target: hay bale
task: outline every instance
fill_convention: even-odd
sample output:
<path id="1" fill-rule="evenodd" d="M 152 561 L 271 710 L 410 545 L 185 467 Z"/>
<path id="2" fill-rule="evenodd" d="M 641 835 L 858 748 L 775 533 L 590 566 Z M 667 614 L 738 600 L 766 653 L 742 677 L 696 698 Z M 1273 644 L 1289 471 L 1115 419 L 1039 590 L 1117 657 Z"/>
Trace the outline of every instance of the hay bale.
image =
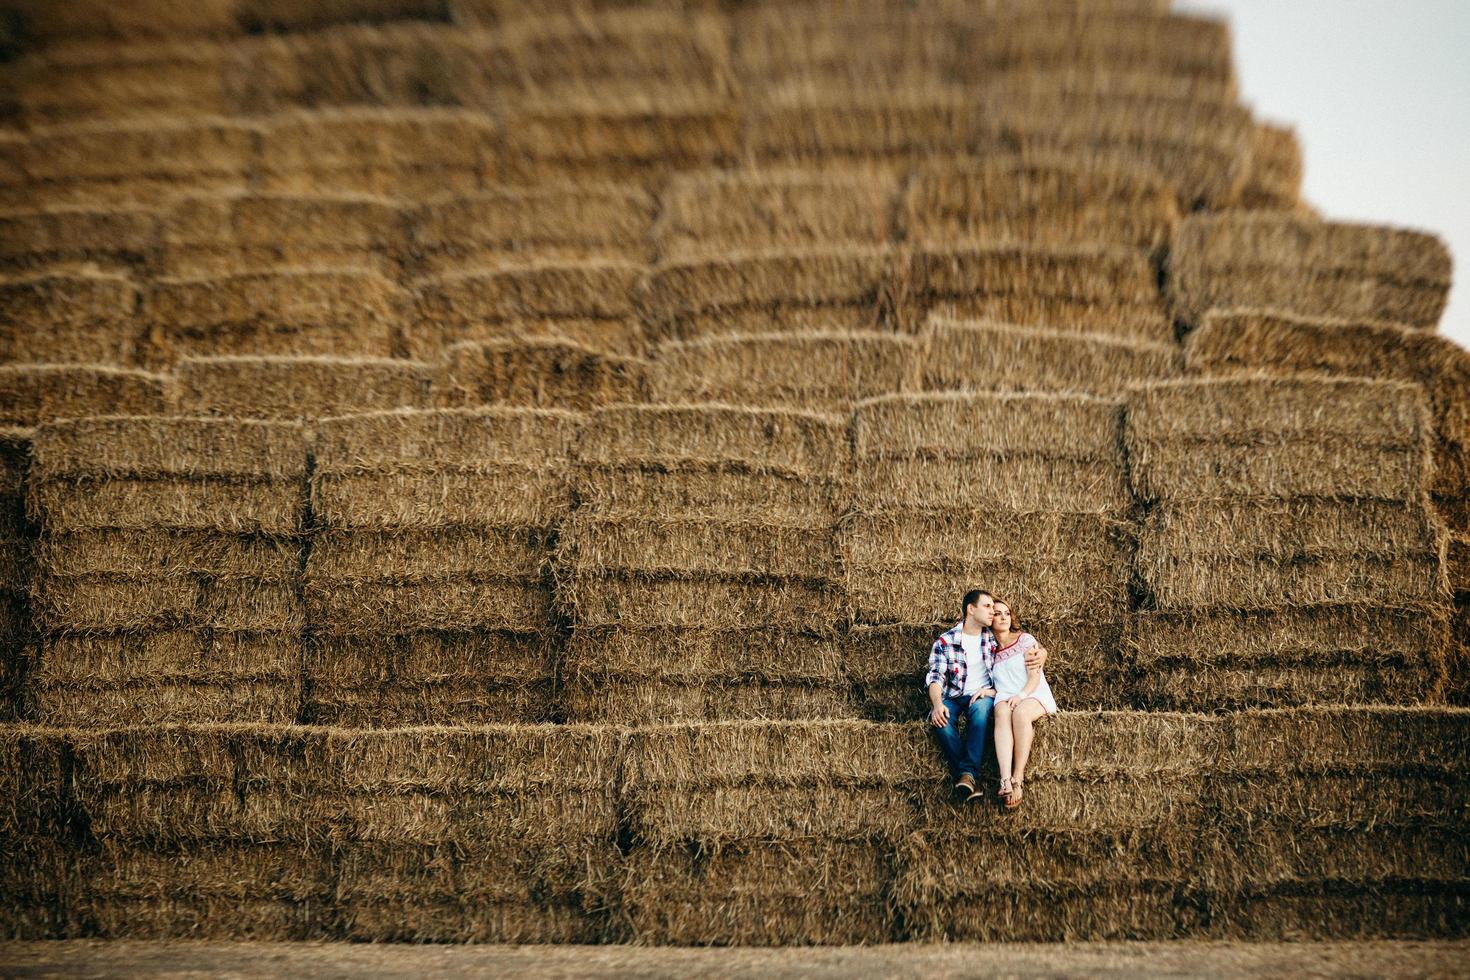
<path id="1" fill-rule="evenodd" d="M 426 359 L 438 356 L 446 347 L 459 342 L 508 339 L 520 334 L 552 334 L 602 350 L 613 349 L 641 335 L 641 328 L 635 326 L 634 290 L 642 276 L 642 267 L 626 261 L 599 260 L 566 262 L 548 260 L 438 276 L 416 283 L 416 323 L 404 333 L 408 350 Z"/>
<path id="2" fill-rule="evenodd" d="M 669 402 L 710 402 L 757 407 L 777 406 L 832 413 L 846 412 L 859 400 L 899 392 L 912 368 L 915 346 L 910 339 L 896 334 L 772 334 L 708 338 L 703 340 L 667 343 L 659 347 L 649 373 L 651 400 Z"/>
<path id="3" fill-rule="evenodd" d="M 1444 609 L 1434 606 L 1376 609 L 1351 603 L 1240 611 L 1136 612 L 1130 617 L 1122 642 L 1123 655 L 1137 670 L 1136 694 L 1139 706 L 1153 710 L 1225 711 L 1320 704 L 1417 703 L 1439 697 L 1444 682 L 1450 641 L 1449 618 Z"/>
<path id="4" fill-rule="evenodd" d="M 906 332 L 917 333 L 932 311 L 951 318 L 988 319 L 1158 343 L 1171 343 L 1175 332 L 1158 291 L 1156 274 L 1146 255 L 1136 249 L 1098 246 L 1036 246 L 1021 244 L 946 244 L 915 247 L 906 266 L 896 320 Z"/>
<path id="5" fill-rule="evenodd" d="M 131 724 L 242 723 L 291 724 L 300 712 L 301 692 L 298 677 L 267 680 L 226 676 L 212 680 L 175 678 L 123 684 L 86 687 L 40 684 L 34 691 L 30 709 L 34 719 L 45 724 L 84 728 L 108 727 L 124 720 Z"/>
<path id="6" fill-rule="evenodd" d="M 512 73 L 525 91 L 544 98 L 572 96 L 591 97 L 612 87 L 640 90 L 718 93 L 730 86 L 730 30 L 725 18 L 711 15 L 638 8 L 613 11 L 583 11 L 564 16 L 554 11 L 538 16 L 522 16 L 506 24 L 502 32 Z"/>
<path id="7" fill-rule="evenodd" d="M 1445 562 L 1446 574 L 1452 590 L 1456 593 L 1470 593 L 1470 534 L 1462 533 L 1453 533 L 1449 535 Z"/>
<path id="8" fill-rule="evenodd" d="M 41 0 L 18 0 L 10 6 L 24 36 L 37 46 L 89 39 L 123 41 L 235 33 L 238 0 L 208 0 L 204 3 L 181 4 L 164 0 L 134 4 L 121 8 L 101 0 L 88 0 L 59 7 Z"/>
<path id="9" fill-rule="evenodd" d="M 85 207 L 58 207 L 35 210 L 0 211 L 0 274 L 17 275 L 87 269 L 123 275 L 144 268 L 152 259 L 159 237 L 157 213 L 145 210 Z"/>
<path id="10" fill-rule="evenodd" d="M 202 278 L 268 271 L 277 268 L 361 269 L 396 278 L 406 243 L 398 208 L 390 202 L 368 197 L 265 194 L 189 197 L 175 203 L 163 216 L 161 268 L 167 277 Z"/>
<path id="11" fill-rule="evenodd" d="M 962 155 L 971 151 L 985 110 L 959 86 L 920 82 L 906 87 L 841 91 L 804 81 L 750 102 L 745 122 L 743 157 L 755 160 L 760 166 L 854 164 L 902 169 L 918 157 Z"/>
<path id="12" fill-rule="evenodd" d="M 0 365 L 0 426 L 31 427 L 58 419 L 120 414 L 133 415 L 163 414 L 166 409 L 166 378 L 144 372 L 101 366 L 24 364 L 20 365 Z"/>
<path id="13" fill-rule="evenodd" d="M 629 918 L 633 941 L 653 944 L 771 946 L 798 944 L 847 944 L 884 942 L 896 936 L 895 911 L 887 900 L 887 885 L 892 873 L 891 847 L 866 841 L 814 839 L 740 842 L 707 850 L 698 844 L 669 849 L 635 848 L 626 861 L 620 893 L 623 912 Z"/>
<path id="14" fill-rule="evenodd" d="M 235 680 L 297 683 L 301 672 L 302 640 L 298 634 L 276 630 L 240 631 L 195 627 L 139 633 L 59 633 L 42 636 L 37 643 L 37 661 L 34 677 L 38 686 L 53 689 L 56 696 L 109 686 L 123 691 L 130 687 L 174 683 L 223 685 Z M 67 710 L 61 703 L 56 709 Z"/>
<path id="15" fill-rule="evenodd" d="M 423 276 L 473 272 L 508 260 L 518 265 L 545 263 L 574 264 L 595 261 L 643 262 L 651 251 L 648 238 L 655 214 L 655 199 L 635 185 L 601 184 L 569 184 L 526 187 L 496 187 L 475 196 L 452 198 L 424 205 L 407 215 L 415 269 Z"/>
<path id="16" fill-rule="evenodd" d="M 1245 376 L 1197 380 L 1191 379 L 1130 386 L 1124 439 L 1135 493 L 1146 499 L 1195 499 L 1236 495 L 1368 497 L 1408 500 L 1423 492 L 1428 464 L 1427 439 L 1430 423 L 1421 389 L 1409 383 L 1333 378 Z"/>
<path id="17" fill-rule="evenodd" d="M 774 585 L 788 579 L 829 579 L 838 571 L 829 522 L 778 523 L 656 517 L 575 517 L 560 530 L 556 558 L 558 570 L 583 577 L 603 571 L 644 575 L 700 575 L 737 576 L 771 580 Z"/>
<path id="18" fill-rule="evenodd" d="M 933 763 L 932 748 L 918 726 L 883 725 L 851 721 L 828 722 L 737 722 L 639 729 L 629 732 L 622 799 L 636 844 L 654 847 L 676 846 L 691 838 L 711 845 L 753 839 L 823 838 L 829 840 L 893 839 L 914 827 L 917 817 L 912 790 Z"/>
<path id="19" fill-rule="evenodd" d="M 62 732 L 26 725 L 0 724 L 0 854 L 0 892 L 7 898 L 0 906 L 0 935 L 8 939 L 61 938 L 76 926 L 72 911 L 81 876 L 70 841 L 79 812 L 67 787 L 70 776 L 66 740 Z"/>
<path id="20" fill-rule="evenodd" d="M 144 336 L 144 328 L 134 320 L 139 287 L 125 276 L 83 270 L 0 278 L 0 360 L 39 363 L 102 363 L 125 364 L 136 362 Z"/>
<path id="21" fill-rule="evenodd" d="M 307 570 L 308 579 L 399 577 L 419 579 L 448 578 L 458 575 L 537 579 L 551 558 L 552 533 L 544 526 L 495 526 L 487 521 L 483 526 L 447 526 L 384 530 L 353 528 L 346 530 L 322 529 L 313 535 Z"/>
<path id="22" fill-rule="evenodd" d="M 33 587 L 33 613 L 38 628 L 54 631 L 128 631 L 204 625 L 233 631 L 300 630 L 304 624 L 298 584 L 243 576 L 215 577 L 211 576 L 151 575 L 145 570 L 134 574 L 50 575 L 38 580 Z"/>
<path id="23" fill-rule="evenodd" d="M 178 476 L 157 478 L 69 478 L 34 484 L 29 490 L 27 508 L 48 531 L 69 531 L 102 528 L 141 530 L 208 530 L 228 534 L 296 535 L 302 531 L 305 516 L 304 497 L 300 482 L 260 481 L 247 478 Z"/>
<path id="24" fill-rule="evenodd" d="M 432 368 L 426 364 L 394 359 L 315 357 L 186 357 L 178 363 L 174 377 L 173 404 L 177 410 L 189 414 L 250 418 L 307 420 L 352 413 L 428 407 Z"/>
<path id="25" fill-rule="evenodd" d="M 429 108 L 406 110 L 355 109 L 277 116 L 262 128 L 257 176 L 259 188 L 269 192 L 292 194 L 363 194 L 420 201 L 438 195 L 474 193 L 501 170 L 502 134 L 492 117 L 479 112 Z"/>
<path id="26" fill-rule="evenodd" d="M 804 475 L 784 468 L 772 471 L 752 462 L 677 460 L 668 461 L 580 463 L 572 470 L 578 515 L 590 517 L 641 517 L 650 513 L 716 519 L 762 521 L 776 514 L 782 518 L 831 519 L 842 512 L 847 496 L 844 486 L 831 476 Z"/>
<path id="27" fill-rule="evenodd" d="M 606 404 L 643 401 L 647 363 L 639 359 L 608 354 L 566 340 L 527 337 L 507 340 L 455 344 L 446 350 L 434 381 L 434 402 L 441 406 L 454 407 L 496 404 L 589 411 Z"/>
<path id="28" fill-rule="evenodd" d="M 1248 210 L 1276 210 L 1301 212 L 1307 205 L 1300 199 L 1304 168 L 1303 151 L 1294 128 L 1262 122 L 1256 126 L 1249 174 L 1241 195 L 1240 206 Z"/>
<path id="29" fill-rule="evenodd" d="M 898 190 L 896 179 L 859 170 L 825 169 L 821 170 L 711 171 L 675 175 L 660 197 L 662 208 L 654 235 L 661 258 L 667 260 L 717 256 L 760 249 L 810 249 L 852 245 L 877 246 L 890 240 L 889 213 Z"/>
<path id="30" fill-rule="evenodd" d="M 504 122 L 504 152 L 506 172 L 512 183 L 533 184 L 549 181 L 642 182 L 651 187 L 672 172 L 728 165 L 736 159 L 740 148 L 741 115 L 736 105 L 723 94 L 685 89 L 677 84 L 659 84 L 586 93 L 526 97 L 508 109 Z"/>
<path id="31" fill-rule="evenodd" d="M 1467 896 L 1459 882 L 1374 883 L 1365 888 L 1331 882 L 1324 885 L 1295 883 L 1208 898 L 1212 919 L 1209 936 L 1256 941 L 1364 940 L 1449 939 L 1463 935 L 1464 908 Z"/>
<path id="32" fill-rule="evenodd" d="M 932 315 L 920 333 L 914 385 L 920 390 L 1038 391 L 1112 397 L 1132 383 L 1170 379 L 1183 373 L 1183 360 L 1177 348 L 1171 345 L 980 321 L 953 320 Z"/>
<path id="33" fill-rule="evenodd" d="M 780 332 L 810 332 L 813 328 L 830 330 L 879 328 L 883 321 L 884 288 L 892 273 L 894 255 L 884 248 L 854 246 L 766 251 L 662 262 L 650 271 L 643 303 L 649 329 L 662 339 L 693 339 L 716 334 Z"/>
<path id="34" fill-rule="evenodd" d="M 1022 241 L 1056 247 L 1087 243 L 1134 247 L 1155 251 L 1165 247 L 1181 217 L 1173 187 L 1152 173 L 1132 168 L 1037 154 L 1029 157 L 999 156 L 926 163 L 914 170 L 899 204 L 897 224 L 906 240 L 933 245 L 961 239 L 995 242 Z"/>
<path id="35" fill-rule="evenodd" d="M 162 204 L 185 191 L 189 193 L 243 191 L 249 180 L 257 132 L 249 123 L 216 119 L 146 119 L 116 123 L 100 123 L 32 130 L 21 150 L 28 179 L 26 193 L 32 205 L 88 204 L 102 206 Z"/>
<path id="36" fill-rule="evenodd" d="M 191 355 L 308 355 L 386 357 L 393 353 L 400 322 L 407 312 L 406 298 L 394 282 L 375 273 L 348 269 L 311 269 L 307 268 L 190 279 L 159 279 L 144 291 L 140 315 L 147 325 L 155 358 L 169 361 Z"/>
<path id="37" fill-rule="evenodd" d="M 1168 259 L 1169 292 L 1179 316 L 1195 325 L 1209 309 L 1272 309 L 1301 316 L 1389 320 L 1420 328 L 1433 328 L 1443 311 L 1451 278 L 1451 260 L 1443 241 L 1426 233 L 1379 226 L 1321 221 L 1262 211 L 1241 215 L 1191 217 L 1180 226 Z"/>
<path id="38" fill-rule="evenodd" d="M 222 535 L 211 531 L 151 529 L 109 529 L 75 530 L 49 529 L 36 545 L 35 563 L 38 570 L 48 575 L 124 575 L 142 571 L 162 577 L 204 575 L 219 577 L 240 576 L 276 581 L 292 580 L 299 574 L 300 542 L 284 537 Z"/>
<path id="39" fill-rule="evenodd" d="M 308 577 L 304 596 L 305 616 L 313 630 L 335 635 L 353 636 L 438 631 L 458 632 L 479 631 L 539 632 L 553 627 L 550 591 L 544 585 L 519 578 L 488 575 L 409 578 L 397 575 Z"/>
<path id="40" fill-rule="evenodd" d="M 146 477 L 229 478 L 298 482 L 306 476 L 305 432 L 299 423 L 244 420 L 114 416 L 58 421 L 36 428 L 32 442 L 33 473 L 38 482 L 61 479 Z"/>
<path id="41" fill-rule="evenodd" d="M 591 627 L 617 626 L 682 628 L 713 627 L 728 629 L 758 629 L 768 627 L 829 635 L 835 632 L 844 619 L 841 594 L 835 584 L 812 579 L 754 580 L 747 576 L 710 573 L 658 575 L 637 573 L 560 574 L 557 583 L 557 600 L 576 625 Z"/>
<path id="42" fill-rule="evenodd" d="M 419 633 L 398 636 L 351 636 L 319 634 L 308 640 L 305 673 L 306 697 L 302 713 L 314 724 L 357 728 L 502 723 L 532 723 L 550 721 L 556 704 L 552 688 L 558 646 L 553 635 L 499 632 Z"/>

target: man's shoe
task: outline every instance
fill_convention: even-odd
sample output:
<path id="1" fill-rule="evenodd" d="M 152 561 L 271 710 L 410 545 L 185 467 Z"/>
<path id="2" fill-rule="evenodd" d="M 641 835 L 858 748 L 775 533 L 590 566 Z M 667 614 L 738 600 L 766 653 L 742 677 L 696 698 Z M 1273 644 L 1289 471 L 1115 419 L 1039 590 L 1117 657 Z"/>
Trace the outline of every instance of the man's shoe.
<path id="1" fill-rule="evenodd" d="M 969 774 L 963 774 L 956 782 L 954 786 L 954 791 L 956 795 L 964 795 L 967 797 L 976 791 L 976 785 L 974 777 Z"/>
<path id="2" fill-rule="evenodd" d="M 976 789 L 964 800 L 965 804 L 973 804 L 973 803 L 985 801 L 986 797 L 986 793 L 982 790 Z"/>

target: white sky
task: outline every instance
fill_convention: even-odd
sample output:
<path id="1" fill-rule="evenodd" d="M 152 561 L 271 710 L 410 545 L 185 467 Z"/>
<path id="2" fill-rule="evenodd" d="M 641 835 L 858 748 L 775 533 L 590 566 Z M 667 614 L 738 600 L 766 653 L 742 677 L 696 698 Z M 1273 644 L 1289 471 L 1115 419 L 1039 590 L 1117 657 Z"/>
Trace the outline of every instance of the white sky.
<path id="1" fill-rule="evenodd" d="M 1258 117 L 1294 125 L 1305 155 L 1304 197 L 1328 218 L 1401 225 L 1437 232 L 1450 246 L 1460 284 L 1453 288 L 1440 330 L 1470 348 L 1470 116 L 1470 0 L 1174 0 L 1177 11 L 1225 16 L 1233 26 L 1235 59 L 1244 97 Z"/>

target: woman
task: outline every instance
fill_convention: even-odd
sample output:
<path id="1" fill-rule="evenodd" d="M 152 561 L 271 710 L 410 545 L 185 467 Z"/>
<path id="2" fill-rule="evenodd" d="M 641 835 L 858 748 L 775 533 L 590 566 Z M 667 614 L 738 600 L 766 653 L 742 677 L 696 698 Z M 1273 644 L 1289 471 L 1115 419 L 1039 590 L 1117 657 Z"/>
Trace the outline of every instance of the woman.
<path id="1" fill-rule="evenodd" d="M 1020 630 L 1013 610 L 1009 603 L 996 599 L 991 627 L 998 645 L 992 679 L 996 690 L 994 705 L 994 734 L 1000 777 L 1000 794 L 1007 808 L 1016 808 L 1022 800 L 1024 775 L 1034 735 L 1034 723 L 1042 717 L 1058 710 L 1042 668 L 1027 671 L 1024 655 L 1038 643 L 1031 634 Z"/>

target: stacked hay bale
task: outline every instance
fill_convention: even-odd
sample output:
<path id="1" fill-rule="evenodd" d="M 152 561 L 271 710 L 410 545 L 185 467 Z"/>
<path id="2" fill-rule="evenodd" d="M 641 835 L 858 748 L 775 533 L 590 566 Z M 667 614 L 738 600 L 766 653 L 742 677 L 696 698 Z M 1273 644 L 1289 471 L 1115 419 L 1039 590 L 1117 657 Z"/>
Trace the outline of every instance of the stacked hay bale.
<path id="1" fill-rule="evenodd" d="M 123 275 L 147 269 L 153 261 L 159 237 L 157 213 L 138 208 L 60 206 L 44 209 L 0 212 L 0 274 L 21 275 L 82 269 Z"/>
<path id="2" fill-rule="evenodd" d="M 933 311 L 954 318 L 988 320 L 1158 343 L 1171 343 L 1175 328 L 1157 288 L 1157 275 L 1147 253 L 1133 246 L 1081 245 L 1056 246 L 983 242 L 961 243 L 938 242 L 914 246 L 899 288 L 897 322 L 904 331 L 916 334 Z"/>
<path id="3" fill-rule="evenodd" d="M 302 428 L 297 424 L 219 419 L 103 417 L 50 423 L 35 430 L 29 506 L 40 531 L 32 596 L 39 632 L 30 717 L 52 724 L 160 723 L 174 721 L 293 721 L 300 705 L 302 615 L 299 570 L 305 503 L 306 447 Z"/>
<path id="4" fill-rule="evenodd" d="M 782 407 L 845 415 L 860 400 L 902 391 L 914 366 L 914 341 L 906 335 L 871 333 L 834 333 L 739 335 L 665 344 L 658 349 L 649 373 L 651 400 L 672 403 L 718 403 L 756 407 Z"/>
<path id="5" fill-rule="evenodd" d="M 1240 712 L 1222 720 L 1227 736 L 1211 805 L 1217 820 L 1200 842 L 1208 847 L 1217 835 L 1226 842 L 1210 861 L 1214 871 L 1204 890 L 1210 913 L 1207 933 L 1228 938 L 1275 939 L 1458 937 L 1464 933 L 1466 896 L 1470 889 L 1470 848 L 1466 761 L 1470 756 L 1470 712 L 1452 709 L 1347 707 Z"/>
<path id="6" fill-rule="evenodd" d="M 133 279 L 113 273 L 79 270 L 44 272 L 0 279 L 0 362 L 119 364 L 137 364 L 142 358 L 146 332 L 136 317 L 139 289 Z"/>
<path id="7" fill-rule="evenodd" d="M 1415 327 L 1433 328 L 1444 309 L 1451 278 L 1451 260 L 1445 245 L 1433 235 L 1395 228 L 1320 221 L 1276 212 L 1193 215 L 1181 225 L 1168 258 L 1169 292 L 1180 318 L 1197 325 L 1209 309 L 1270 309 L 1299 316 L 1392 321 Z"/>
<path id="8" fill-rule="evenodd" d="M 433 369 L 428 365 L 401 359 L 306 357 L 224 357 L 184 357 L 175 368 L 171 398 L 174 409 L 183 414 L 246 418 L 314 420 L 332 416 L 404 408 L 429 408 Z"/>
<path id="9" fill-rule="evenodd" d="M 660 196 L 662 208 L 654 234 L 661 258 L 713 257 L 763 248 L 805 248 L 851 245 L 879 246 L 889 241 L 891 204 L 897 193 L 896 179 L 858 170 L 708 171 L 676 175 Z"/>
<path id="10" fill-rule="evenodd" d="M 29 591 L 31 582 L 35 531 L 26 514 L 25 499 L 28 478 L 31 432 L 27 429 L 4 427 L 0 429 L 0 723 L 21 716 L 23 703 L 22 696 L 29 677 L 32 645 Z"/>
<path id="11" fill-rule="evenodd" d="M 1303 151 L 1295 132 L 1289 127 L 1263 123 L 1256 126 L 1250 172 L 1239 203 L 1240 208 L 1248 210 L 1275 210 L 1305 212 L 1307 208 L 1300 196 L 1304 170 Z"/>
<path id="12" fill-rule="evenodd" d="M 975 804 L 957 812 L 936 792 L 929 796 L 923 824 L 898 847 L 894 899 L 914 939 L 926 941 L 1047 941 L 1169 939 L 1197 933 L 1207 920 L 1188 884 L 1206 872 L 1199 840 L 1207 824 L 1213 786 L 1210 771 L 1219 751 L 1224 724 L 1203 716 L 1137 712 L 1063 713 L 1039 723 L 1020 814 Z"/>
<path id="13" fill-rule="evenodd" d="M 27 428 L 58 419 L 120 414 L 131 415 L 157 415 L 166 413 L 168 401 L 168 378 L 142 371 L 116 367 L 67 364 L 0 365 L 0 425 Z"/>
<path id="14" fill-rule="evenodd" d="M 7 940 L 53 939 L 74 933 L 79 919 L 76 901 L 82 879 L 76 853 L 76 818 L 80 816 L 69 787 L 71 772 L 65 735 L 57 730 L 5 723 L 0 726 L 0 856 L 0 938 Z"/>
<path id="15" fill-rule="evenodd" d="M 550 720 L 555 707 L 551 691 L 557 648 L 548 567 L 554 531 L 572 506 L 563 468 L 579 418 L 567 412 L 507 409 L 379 412 L 321 420 L 316 427 L 312 484 L 313 539 L 305 571 L 309 629 L 306 712 L 316 723 L 358 726 Z"/>
<path id="16" fill-rule="evenodd" d="M 1145 504 L 1135 565 L 1144 607 L 1132 619 L 1128 649 L 1139 670 L 1139 701 L 1154 707 L 1204 710 L 1313 703 L 1416 703 L 1436 696 L 1443 681 L 1444 630 L 1450 604 L 1443 571 L 1443 527 L 1428 508 L 1425 488 L 1429 423 L 1421 390 L 1411 384 L 1344 379 L 1248 377 L 1167 382 L 1130 388 L 1126 436 L 1133 493 Z M 1365 612 L 1378 625 L 1364 636 Z"/>
<path id="17" fill-rule="evenodd" d="M 1399 380 L 1420 384 L 1428 397 L 1435 430 L 1431 500 L 1451 533 L 1446 570 L 1460 610 L 1470 610 L 1470 354 L 1447 338 L 1419 329 L 1386 323 L 1307 318 L 1273 311 L 1211 310 L 1185 343 L 1190 370 L 1204 375 L 1228 375 L 1257 371 L 1343 375 Z M 1462 625 L 1453 631 L 1460 639 L 1458 661 L 1451 665 L 1448 697 L 1462 704 L 1470 693 L 1470 633 Z"/>
<path id="18" fill-rule="evenodd" d="M 394 353 L 407 304 L 405 296 L 393 280 L 371 271 L 306 267 L 191 278 L 160 278 L 145 289 L 140 312 L 149 333 L 147 358 L 165 364 L 189 355 L 258 354 L 387 357 Z"/>
<path id="19" fill-rule="evenodd" d="M 646 321 L 653 336 L 661 340 L 691 340 L 714 335 L 882 330 L 888 317 L 887 292 L 898 258 L 886 248 L 851 246 L 841 247 L 770 250 L 712 257 L 664 261 L 651 268 L 643 301 Z"/>
<path id="20" fill-rule="evenodd" d="M 842 673 L 838 629 L 842 620 L 832 530 L 840 505 L 838 482 L 848 460 L 844 426 L 838 418 L 788 410 L 758 410 L 716 406 L 612 406 L 593 414 L 579 440 L 571 469 L 578 505 L 557 543 L 558 593 L 571 625 L 561 694 L 568 719 L 630 724 L 709 719 L 850 717 L 854 712 L 850 688 Z"/>
<path id="21" fill-rule="evenodd" d="M 648 364 L 641 359 L 600 352 L 580 344 L 551 337 L 526 337 L 496 341 L 463 343 L 450 346 L 441 359 L 434 380 L 434 403 L 445 408 L 497 404 L 588 411 L 608 404 L 642 401 Z"/>
<path id="22" fill-rule="evenodd" d="M 745 945 L 878 943 L 894 938 L 898 926 L 888 894 L 894 843 L 916 825 L 916 802 L 933 762 L 926 736 L 918 727 L 857 722 L 745 722 L 648 728 L 630 733 L 623 798 L 634 846 L 626 858 L 621 903 L 635 941 L 651 943 Z"/>
<path id="23" fill-rule="evenodd" d="M 279 268 L 317 268 L 366 270 L 396 279 L 404 249 L 402 218 L 396 206 L 384 200 L 358 196 L 300 196 L 285 194 L 195 196 L 175 203 L 162 218 L 161 272 L 170 277 L 195 278 L 264 272 Z"/>
<path id="24" fill-rule="evenodd" d="M 1168 379 L 1183 373 L 1183 360 L 1176 345 L 978 321 L 958 320 L 934 314 L 929 320 L 918 339 L 914 373 L 916 390 L 933 391 L 964 390 L 1008 392 L 1031 391 L 1069 392 L 1115 398 L 1131 383 Z"/>
<path id="25" fill-rule="evenodd" d="M 1118 402 L 1067 394 L 954 394 L 897 395 L 859 403 L 855 414 L 852 506 L 839 531 L 843 570 L 854 625 L 847 640 L 846 667 L 863 692 L 866 710 L 875 717 L 916 718 L 924 712 L 923 669 L 933 637 L 956 621 L 960 596 L 980 586 L 1012 604 L 1019 619 L 1054 655 L 1048 680 L 1068 708 L 1127 705 L 1128 687 L 1115 648 L 1128 593 L 1129 545 L 1124 525 L 1130 504 L 1120 444 L 1121 406 Z"/>

